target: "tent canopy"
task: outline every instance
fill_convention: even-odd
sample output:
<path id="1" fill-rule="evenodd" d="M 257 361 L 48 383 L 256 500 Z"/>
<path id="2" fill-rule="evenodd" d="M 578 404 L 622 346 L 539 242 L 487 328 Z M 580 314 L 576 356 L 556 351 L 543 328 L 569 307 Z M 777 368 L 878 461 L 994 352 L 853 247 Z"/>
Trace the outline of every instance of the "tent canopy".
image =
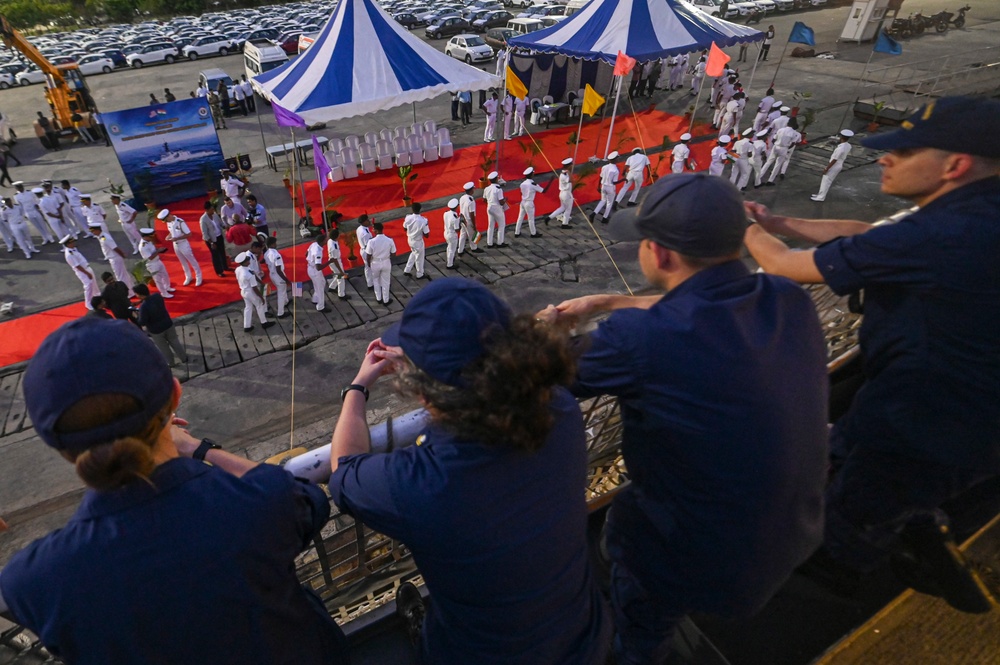
<path id="1" fill-rule="evenodd" d="M 499 78 L 454 59 L 422 41 L 400 25 L 371 0 L 341 0 L 314 43 L 296 59 L 280 67 L 254 77 L 255 88 L 268 100 L 299 115 L 308 124 L 317 124 L 374 112 L 432 98 L 447 92 L 483 90 L 502 85 Z"/>
<path id="2" fill-rule="evenodd" d="M 553 53 L 593 60 L 599 59 L 613 64 L 619 51 L 642 62 L 707 48 L 714 42 L 720 47 L 763 40 L 764 32 L 708 15 L 679 0 L 594 0 L 570 17 L 550 27 L 511 39 L 509 45 L 539 52 Z"/>

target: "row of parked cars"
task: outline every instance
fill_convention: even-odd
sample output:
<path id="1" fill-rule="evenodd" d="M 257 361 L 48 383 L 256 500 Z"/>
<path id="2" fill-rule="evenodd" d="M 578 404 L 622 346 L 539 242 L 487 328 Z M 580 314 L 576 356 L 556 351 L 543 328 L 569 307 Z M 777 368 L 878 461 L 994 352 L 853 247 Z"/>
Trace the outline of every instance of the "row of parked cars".
<path id="1" fill-rule="evenodd" d="M 169 64 L 181 59 L 196 60 L 200 58 L 241 52 L 247 41 L 255 39 L 269 39 L 280 45 L 287 53 L 298 53 L 299 35 L 316 33 L 329 17 L 335 3 L 331 1 L 318 2 L 303 2 L 207 13 L 200 16 L 180 16 L 164 22 L 150 21 L 129 25 L 121 24 L 29 38 L 33 45 L 54 65 L 76 62 L 85 76 L 108 73 L 120 68 L 140 68 L 155 64 Z M 44 74 L 17 51 L 0 47 L 0 89 L 43 82 Z"/>
<path id="2" fill-rule="evenodd" d="M 723 8 L 723 0 L 686 0 L 692 5 L 713 16 L 720 16 L 727 19 L 737 19 L 741 17 L 747 17 L 757 10 L 767 14 L 777 11 L 781 12 L 795 10 L 800 10 L 826 6 L 829 0 L 749 0 L 729 2 Z M 721 15 L 725 10 L 725 16 Z"/>

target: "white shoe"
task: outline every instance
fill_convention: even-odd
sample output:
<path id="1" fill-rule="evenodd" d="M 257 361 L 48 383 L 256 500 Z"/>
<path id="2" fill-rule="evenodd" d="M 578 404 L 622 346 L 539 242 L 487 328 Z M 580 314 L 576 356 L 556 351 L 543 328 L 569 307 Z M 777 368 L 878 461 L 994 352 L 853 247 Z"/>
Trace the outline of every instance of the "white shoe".
<path id="1" fill-rule="evenodd" d="M 183 281 L 182 286 L 187 286 L 191 283 L 191 279 L 189 278 L 188 278 Z"/>
<path id="2" fill-rule="evenodd" d="M 201 281 L 203 280 L 200 279 L 196 280 L 195 285 L 197 287 L 201 286 L 203 282 Z"/>
<path id="3" fill-rule="evenodd" d="M 176 292 L 177 289 L 173 287 L 168 287 L 167 291 L 171 293 Z"/>
<path id="4" fill-rule="evenodd" d="M 814 194 L 814 195 L 809 196 L 811 200 L 817 202 L 821 202 L 825 200 L 825 196 L 824 198 L 820 198 L 819 196 Z"/>
<path id="5" fill-rule="evenodd" d="M 169 293 L 161 293 L 161 296 L 166 299 L 174 298 L 175 297 L 173 294 Z"/>

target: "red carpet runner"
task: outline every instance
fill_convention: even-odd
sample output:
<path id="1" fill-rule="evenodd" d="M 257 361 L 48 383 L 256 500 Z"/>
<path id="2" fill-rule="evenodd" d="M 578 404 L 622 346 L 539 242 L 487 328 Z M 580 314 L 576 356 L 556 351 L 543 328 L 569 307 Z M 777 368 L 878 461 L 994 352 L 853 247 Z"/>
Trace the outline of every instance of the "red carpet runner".
<path id="1" fill-rule="evenodd" d="M 237 301 L 241 298 L 232 273 L 221 279 L 214 274 L 209 252 L 201 239 L 198 222 L 203 211 L 204 197 L 170 204 L 171 211 L 187 221 L 193 232 L 191 244 L 205 276 L 201 287 L 181 286 L 184 274 L 172 250 L 162 256 L 177 292 L 167 304 L 173 318 Z M 397 209 L 402 206 L 402 186 L 394 168 L 329 185 L 324 194 L 328 203 L 343 196 L 336 208 L 349 221 L 366 212 L 385 224 L 386 233 L 395 240 L 399 255 L 409 252 L 400 218 L 376 214 Z M 470 180 L 477 182 L 485 175 L 481 164 L 496 149 L 494 144 L 457 149 L 452 158 L 414 166 L 417 177 L 408 185 L 408 193 L 416 202 L 461 195 L 461 185 Z M 86 313 L 81 286 L 77 291 L 80 302 L 0 323 L 0 368 L 29 359 L 44 338 L 61 325 Z M 536 155 L 530 148 L 533 140 L 526 136 L 502 143 L 501 174 L 508 182 L 520 181 L 522 172 L 530 163 L 540 175 L 550 172 L 574 152 L 570 138 L 576 131 L 575 124 L 533 134 L 541 149 Z M 648 150 L 659 149 L 665 138 L 670 145 L 688 128 L 686 119 L 654 110 L 637 113 L 638 125 L 631 116 L 619 117 L 610 148 L 625 154 L 640 144 Z M 593 154 L 603 154 L 608 123 L 584 122 L 578 158 L 580 165 Z M 306 281 L 305 254 L 309 244 L 296 237 L 297 245 L 283 250 L 287 275 L 294 281 Z M 596 172 L 586 177 L 574 196 L 580 205 L 599 199 Z M 432 227 L 427 246 L 443 243 L 442 208 L 425 211 Z M 81 247 L 98 276 L 108 268 L 95 244 L 83 240 Z M 554 185 L 536 198 L 538 216 L 558 207 L 558 191 Z M 307 200 L 317 221 L 321 205 L 316 181 L 305 182 Z M 711 141 L 692 146 L 692 153 L 701 170 L 707 168 Z M 651 156 L 653 169 L 661 176 L 669 172 L 669 153 Z M 514 223 L 520 192 L 516 187 L 506 193 L 511 205 L 507 222 Z M 361 265 L 360 258 L 348 262 L 349 250 L 341 240 L 346 268 Z M 480 229 L 485 232 L 485 207 L 478 199 Z M 707 125 L 695 126 L 695 137 L 712 132 Z M 163 223 L 156 222 L 159 239 L 167 235 Z"/>

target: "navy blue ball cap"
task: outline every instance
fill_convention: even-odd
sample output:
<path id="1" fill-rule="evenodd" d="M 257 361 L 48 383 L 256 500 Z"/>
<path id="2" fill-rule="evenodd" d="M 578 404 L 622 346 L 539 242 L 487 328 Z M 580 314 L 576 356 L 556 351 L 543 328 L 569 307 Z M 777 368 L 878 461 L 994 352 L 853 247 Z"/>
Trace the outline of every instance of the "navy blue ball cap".
<path id="1" fill-rule="evenodd" d="M 1000 134 L 995 129 L 1000 126 L 1000 100 L 978 97 L 957 96 L 941 98 L 927 103 L 901 124 L 898 130 L 865 138 L 861 142 L 865 147 L 881 150 L 896 150 L 929 147 L 951 152 L 968 154 L 990 158 L 1000 158 Z"/>
<path id="2" fill-rule="evenodd" d="M 418 292 L 406 306 L 400 322 L 387 329 L 381 339 L 386 346 L 400 346 L 414 365 L 436 380 L 452 386 L 461 386 L 461 372 L 468 365 L 482 356 L 485 350 L 484 332 L 495 326 L 506 329 L 512 315 L 507 305 L 480 283 L 464 278 L 444 278 L 435 281 Z"/>
<path id="3" fill-rule="evenodd" d="M 664 175 L 648 188 L 648 193 L 638 206 L 619 211 L 612 218 L 608 233 L 614 240 L 629 241 L 648 239 L 686 256 L 701 258 L 715 258 L 732 254 L 741 248 L 747 224 L 742 195 L 727 179 L 702 172 Z"/>
<path id="4" fill-rule="evenodd" d="M 23 380 L 23 388 L 27 409 L 38 435 L 46 444 L 54 448 L 78 453 L 94 446 L 137 433 L 166 405 L 174 389 L 172 374 L 162 354 L 145 334 L 129 321 L 81 318 L 63 325 L 45 339 L 27 366 Z M 138 402 L 140 409 L 134 413 L 109 423 L 87 430 L 68 433 L 57 433 L 56 424 L 65 412 L 84 398 L 111 393 L 128 395 Z"/>

